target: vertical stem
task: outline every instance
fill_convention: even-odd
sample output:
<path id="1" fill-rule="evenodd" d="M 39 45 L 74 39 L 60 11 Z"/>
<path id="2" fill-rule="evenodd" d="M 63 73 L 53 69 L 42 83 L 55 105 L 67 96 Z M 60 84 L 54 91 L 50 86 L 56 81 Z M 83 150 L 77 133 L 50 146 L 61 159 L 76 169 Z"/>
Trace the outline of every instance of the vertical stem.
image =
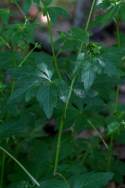
<path id="1" fill-rule="evenodd" d="M 57 141 L 56 154 L 54 166 L 54 169 L 53 174 L 56 175 L 57 173 L 58 166 L 59 162 L 60 151 L 61 145 L 62 131 L 63 133 L 64 122 L 66 118 L 67 111 L 69 103 L 72 93 L 74 86 L 77 76 L 78 75 L 75 75 L 71 82 L 70 89 L 69 87 L 69 92 L 66 104 L 65 103 L 64 111 L 61 118 L 59 129 L 58 137 Z M 87 20 L 86 27 L 85 25 L 85 30 L 88 31 L 88 28 L 90 23 L 91 17 L 93 13 L 95 4 L 96 4 L 96 0 L 93 0 L 92 3 L 88 19 Z M 51 43 L 53 52 L 53 56 L 55 57 L 54 59 L 56 60 L 55 52 L 54 50 L 53 41 L 50 22 L 49 17 L 48 15 L 47 17 L 48 21 L 48 25 L 50 33 Z M 83 43 L 81 43 L 81 47 L 80 48 L 79 53 L 81 52 Z M 56 67 L 59 77 L 60 77 L 60 71 L 59 73 L 57 68 L 59 67 Z M 57 63 L 55 60 L 55 65 L 57 65 Z"/>
<path id="2" fill-rule="evenodd" d="M 54 166 L 54 173 L 53 171 L 54 177 L 57 173 L 57 171 L 59 160 L 60 151 L 61 143 L 62 133 L 64 125 L 64 117 L 62 116 L 59 129 L 58 137 L 57 141 L 56 154 Z"/>
<path id="3" fill-rule="evenodd" d="M 46 16 L 47 16 L 47 18 L 48 28 L 50 37 L 51 49 L 52 47 L 53 60 L 56 72 L 59 78 L 61 79 L 61 73 L 60 73 L 57 61 L 57 58 L 55 52 L 54 43 L 53 38 L 52 27 L 51 23 L 48 12 Z"/>
<path id="4" fill-rule="evenodd" d="M 58 136 L 57 141 L 56 154 L 54 166 L 54 170 L 53 174 L 55 175 L 57 174 L 57 170 L 58 166 L 60 153 L 61 143 L 62 134 L 64 125 L 64 122 L 66 118 L 67 112 L 68 107 L 69 103 L 72 93 L 76 78 L 76 77 L 75 75 L 71 82 L 71 85 L 70 86 L 68 95 L 66 105 L 65 103 L 64 111 L 62 115 L 60 123 Z"/>
<path id="5" fill-rule="evenodd" d="M 3 153 L 2 156 L 2 161 L 1 168 L 0 181 L 0 188 L 3 188 L 3 184 L 4 174 L 5 160 L 5 153 Z"/>
<path id="6" fill-rule="evenodd" d="M 92 16 L 93 12 L 94 12 L 94 8 L 96 4 L 97 0 L 92 0 L 92 3 L 88 17 L 85 27 L 85 31 L 88 32 L 89 26 Z M 82 41 L 80 48 L 79 53 L 82 51 L 83 43 Z"/>
<path id="7" fill-rule="evenodd" d="M 67 111 L 69 103 L 72 93 L 75 82 L 76 78 L 76 77 L 75 75 L 73 79 L 72 79 L 70 87 L 69 92 L 67 99 L 67 100 L 64 111 L 64 117 L 66 118 Z"/>
<path id="8" fill-rule="evenodd" d="M 94 8 L 96 4 L 96 1 L 98 0 L 93 0 L 92 3 L 89 14 L 85 27 L 85 31 L 88 31 L 89 26 L 91 19 L 94 9 Z"/>

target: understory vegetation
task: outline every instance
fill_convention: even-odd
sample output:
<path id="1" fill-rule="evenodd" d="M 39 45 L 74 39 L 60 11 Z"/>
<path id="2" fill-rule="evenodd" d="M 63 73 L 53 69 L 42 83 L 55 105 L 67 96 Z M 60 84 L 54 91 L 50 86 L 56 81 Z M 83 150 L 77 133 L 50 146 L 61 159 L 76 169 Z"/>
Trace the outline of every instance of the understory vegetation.
<path id="1" fill-rule="evenodd" d="M 54 34 L 53 30 L 59 23 L 72 18 L 71 14 L 63 8 L 53 4 L 52 0 L 27 0 L 22 4 L 17 0 L 11 0 L 10 2 L 22 16 L 21 20 L 14 18 L 14 11 L 8 7 L 0 8 L 0 188 L 35 188 L 39 187 L 44 188 L 107 188 L 114 184 L 114 188 L 125 183 L 125 158 L 118 153 L 119 148 L 125 144 L 125 112 L 124 95 L 122 100 L 120 88 L 124 86 L 125 78 L 125 34 L 121 27 L 124 27 L 125 15 L 125 4 L 124 0 L 104 0 L 100 2 L 95 0 L 92 1 L 86 22 L 82 27 L 77 27 L 71 26 L 67 32 L 63 31 L 57 32 L 58 37 Z M 101 31 L 113 22 L 113 33 L 114 41 L 112 45 L 108 45 L 102 41 L 97 41 L 93 34 L 96 30 Z M 46 20 L 46 24 L 41 24 L 39 20 L 32 17 L 28 14 L 30 7 L 34 5 L 37 6 L 39 12 L 45 16 Z M 42 32 L 47 33 L 48 37 L 49 50 L 45 49 L 45 43 L 41 43 L 34 39 L 35 33 L 38 29 Z"/>

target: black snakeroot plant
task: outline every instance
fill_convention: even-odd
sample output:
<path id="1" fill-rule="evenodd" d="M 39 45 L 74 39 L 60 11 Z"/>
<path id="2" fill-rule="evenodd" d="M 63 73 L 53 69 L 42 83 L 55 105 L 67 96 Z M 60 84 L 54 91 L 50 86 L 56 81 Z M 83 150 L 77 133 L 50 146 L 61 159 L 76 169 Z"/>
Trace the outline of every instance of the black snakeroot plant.
<path id="1" fill-rule="evenodd" d="M 0 9 L 1 23 L 1 28 L 0 45 L 1 49 L 0 56 L 0 103 L 1 107 L 0 112 L 0 148 L 1 152 L 0 159 L 0 188 L 6 187 L 11 188 L 35 187 L 50 188 L 54 188 L 58 187 L 63 188 L 103 188 L 111 180 L 117 183 L 123 183 L 125 172 L 125 164 L 119 157 L 115 149 L 115 145 L 125 143 L 124 136 L 125 112 L 122 104 L 119 104 L 119 86 L 124 83 L 124 50 L 124 36 L 120 29 L 120 23 L 125 20 L 124 11 L 125 5 L 124 1 L 120 0 L 113 1 L 109 0 L 105 0 L 98 4 L 96 0 L 93 0 L 86 24 L 83 28 L 72 28 L 67 32 L 60 32 L 56 42 L 53 36 L 53 27 L 60 15 L 65 17 L 69 16 L 63 8 L 51 6 L 51 0 L 38 0 L 34 1 L 41 11 L 47 18 L 47 22 L 48 30 L 52 52 L 52 56 L 42 52 L 35 52 L 35 49 L 39 48 L 39 44 L 35 43 L 34 47 L 29 52 L 29 45 L 34 42 L 33 32 L 40 26 L 37 20 L 32 21 L 28 18 L 27 13 L 32 2 L 29 0 L 25 2 L 23 7 L 15 0 L 10 1 L 15 5 L 23 17 L 24 23 L 15 20 L 10 24 L 9 20 L 13 13 L 8 9 Z M 116 25 L 115 33 L 116 43 L 109 47 L 105 47 L 105 44 L 98 43 L 90 40 L 92 32 L 95 28 L 103 28 L 112 22 Z M 49 136 L 44 132 L 44 126 L 52 121 L 55 121 L 55 127 L 57 135 Z M 93 16 L 96 9 L 103 10 L 103 14 L 98 16 Z M 89 135 L 85 131 L 89 131 Z M 14 161 L 16 165 L 12 165 Z M 31 182 L 26 178 L 30 178 Z"/>

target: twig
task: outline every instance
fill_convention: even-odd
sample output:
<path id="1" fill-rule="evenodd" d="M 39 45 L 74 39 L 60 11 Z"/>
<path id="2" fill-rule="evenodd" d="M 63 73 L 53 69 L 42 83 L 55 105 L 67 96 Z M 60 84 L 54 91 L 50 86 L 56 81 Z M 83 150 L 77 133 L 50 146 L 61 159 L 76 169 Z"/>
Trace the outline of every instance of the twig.
<path id="1" fill-rule="evenodd" d="M 24 171 L 34 184 L 38 187 L 40 187 L 40 184 L 39 183 L 30 173 L 17 159 L 12 155 L 4 148 L 1 146 L 0 145 L 0 150 L 1 150 L 11 158 L 20 168 Z"/>
<path id="2" fill-rule="evenodd" d="M 88 120 L 89 125 L 96 131 L 99 137 L 103 143 L 106 149 L 109 150 L 108 144 L 106 142 L 101 134 L 98 130 L 90 120 Z"/>

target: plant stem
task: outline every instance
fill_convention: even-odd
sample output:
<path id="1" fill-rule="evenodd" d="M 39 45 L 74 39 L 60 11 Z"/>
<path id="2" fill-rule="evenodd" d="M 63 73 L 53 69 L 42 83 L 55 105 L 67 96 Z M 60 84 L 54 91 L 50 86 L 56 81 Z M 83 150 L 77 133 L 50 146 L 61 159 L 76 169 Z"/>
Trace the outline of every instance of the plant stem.
<path id="1" fill-rule="evenodd" d="M 56 175 L 58 166 L 60 153 L 61 143 L 62 134 L 64 125 L 64 122 L 66 118 L 67 112 L 68 107 L 71 96 L 75 82 L 76 78 L 76 76 L 74 76 L 73 80 L 72 78 L 71 84 L 70 86 L 68 95 L 66 105 L 65 103 L 64 111 L 62 115 L 59 128 L 59 132 L 57 141 L 56 154 L 54 166 L 54 170 L 53 174 Z"/>
<path id="2" fill-rule="evenodd" d="M 94 9 L 94 8 L 96 4 L 96 1 L 98 0 L 93 0 L 92 3 L 88 17 L 85 27 L 85 31 L 88 31 L 89 26 L 91 19 Z"/>
<path id="3" fill-rule="evenodd" d="M 3 188 L 3 182 L 4 174 L 5 160 L 5 153 L 3 153 L 2 158 L 1 170 L 0 183 L 0 188 Z"/>
<path id="4" fill-rule="evenodd" d="M 54 177 L 57 173 L 57 172 L 59 161 L 60 154 L 61 142 L 62 135 L 64 124 L 65 118 L 66 120 L 67 111 L 69 103 L 72 93 L 74 86 L 77 76 L 77 73 L 73 78 L 71 82 L 71 85 L 70 86 L 68 95 L 66 105 L 65 103 L 64 111 L 62 115 L 59 127 L 59 131 L 57 140 L 56 155 L 54 165 L 54 172 L 53 170 Z M 55 57 L 55 52 L 53 44 L 53 40 L 52 36 L 51 25 L 48 14 L 47 16 L 48 24 L 50 34 L 51 42 L 53 53 L 53 54 L 55 61 L 55 65 L 57 65 L 56 56 Z M 93 0 L 90 11 L 89 16 L 87 20 L 86 27 L 85 25 L 85 30 L 88 31 L 88 28 L 90 23 L 91 17 L 94 9 L 95 3 L 96 5 L 96 0 Z M 82 44 L 81 42 L 81 46 L 79 51 L 78 54 L 81 53 L 82 49 L 83 42 Z M 58 70 L 58 66 L 56 66 L 57 74 L 58 72 L 59 77 L 61 76 L 59 71 Z"/>
<path id="5" fill-rule="evenodd" d="M 97 0 L 93 0 L 91 6 L 90 10 L 87 21 L 86 22 L 85 27 L 85 31 L 88 32 L 89 27 L 92 16 L 93 12 L 94 12 L 94 8 L 96 4 Z M 78 53 L 81 53 L 83 45 L 83 42 L 82 42 Z"/>
<path id="6" fill-rule="evenodd" d="M 57 141 L 56 154 L 54 166 L 54 172 L 53 170 L 54 177 L 57 173 L 57 171 L 59 160 L 60 151 L 61 143 L 62 133 L 64 125 L 64 118 L 62 115 L 59 127 L 59 131 Z"/>
<path id="7" fill-rule="evenodd" d="M 0 35 L 0 39 L 6 46 L 7 47 L 10 49 L 11 49 L 11 47 L 9 43 L 1 36 Z"/>
<path id="8" fill-rule="evenodd" d="M 90 120 L 88 120 L 89 125 L 96 131 L 99 137 L 107 150 L 109 149 L 108 145 L 101 134 Z"/>
<path id="9" fill-rule="evenodd" d="M 37 47 L 37 44 L 35 44 L 34 48 L 32 48 L 24 58 L 20 63 L 18 66 L 18 67 L 22 67 L 22 66 L 28 58 L 33 52 Z"/>
<path id="10" fill-rule="evenodd" d="M 34 178 L 24 166 L 12 155 L 4 148 L 1 146 L 0 145 L 0 150 L 1 150 L 13 160 L 20 168 L 24 171 L 34 184 L 38 187 L 40 187 L 40 185 L 38 181 Z"/>
<path id="11" fill-rule="evenodd" d="M 58 66 L 57 59 L 55 52 L 54 43 L 52 29 L 51 21 L 50 20 L 48 12 L 46 16 L 47 16 L 47 18 L 48 28 L 50 37 L 50 41 L 52 50 L 53 60 L 54 66 L 57 74 L 60 79 L 62 78 L 61 75 L 60 71 Z"/>
<path id="12" fill-rule="evenodd" d="M 58 175 L 63 181 L 64 179 L 64 181 L 68 188 L 69 187 L 70 188 L 70 185 L 67 180 L 62 174 L 57 172 L 56 175 Z"/>
<path id="13" fill-rule="evenodd" d="M 15 1 L 14 2 L 14 3 L 24 18 L 25 20 L 25 24 L 28 20 L 28 19 L 25 13 L 19 4 Z"/>
<path id="14" fill-rule="evenodd" d="M 72 93 L 75 82 L 76 78 L 76 77 L 75 75 L 73 79 L 72 79 L 69 91 L 68 95 L 67 100 L 64 111 L 64 116 L 66 119 L 66 115 L 69 103 Z"/>

